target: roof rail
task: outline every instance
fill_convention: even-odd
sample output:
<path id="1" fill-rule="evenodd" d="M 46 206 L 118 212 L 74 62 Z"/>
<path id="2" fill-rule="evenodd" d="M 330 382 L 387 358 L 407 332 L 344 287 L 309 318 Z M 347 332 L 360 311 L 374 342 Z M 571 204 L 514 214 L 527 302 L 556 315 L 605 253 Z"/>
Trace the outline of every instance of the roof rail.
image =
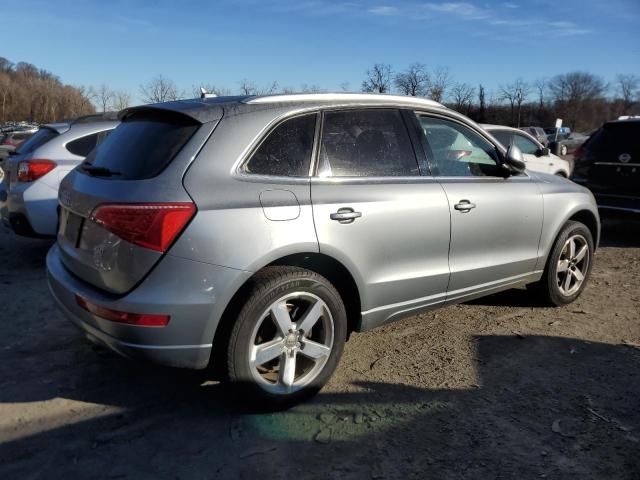
<path id="1" fill-rule="evenodd" d="M 299 93 L 295 94 L 282 94 L 255 96 L 249 97 L 242 102 L 249 104 L 295 103 L 296 102 L 323 102 L 338 101 L 351 102 L 394 103 L 410 105 L 420 105 L 445 108 L 442 104 L 425 98 L 419 97 L 406 96 L 372 93 Z"/>

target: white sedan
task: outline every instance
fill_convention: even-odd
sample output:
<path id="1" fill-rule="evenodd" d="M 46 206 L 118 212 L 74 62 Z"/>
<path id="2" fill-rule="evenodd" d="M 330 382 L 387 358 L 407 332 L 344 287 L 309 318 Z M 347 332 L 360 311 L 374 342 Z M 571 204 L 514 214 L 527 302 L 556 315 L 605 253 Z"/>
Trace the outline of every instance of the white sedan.
<path id="1" fill-rule="evenodd" d="M 513 144 L 517 145 L 522 152 L 527 169 L 540 172 L 553 174 L 569 178 L 572 170 L 571 164 L 567 161 L 551 153 L 547 147 L 543 147 L 533 136 L 521 130 L 506 126 L 485 124 L 481 126 L 507 148 Z"/>

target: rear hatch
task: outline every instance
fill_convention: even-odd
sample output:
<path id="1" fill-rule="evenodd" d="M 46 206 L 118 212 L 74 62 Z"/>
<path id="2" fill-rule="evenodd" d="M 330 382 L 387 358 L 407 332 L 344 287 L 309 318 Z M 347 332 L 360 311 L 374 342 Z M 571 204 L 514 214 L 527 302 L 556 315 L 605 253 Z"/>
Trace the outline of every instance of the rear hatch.
<path id="1" fill-rule="evenodd" d="M 87 157 L 85 161 L 63 180 L 59 195 L 61 207 L 58 234 L 58 244 L 65 267 L 80 278 L 95 287 L 116 294 L 126 293 L 144 278 L 176 239 L 195 213 L 195 206 L 183 186 L 182 181 L 185 172 L 215 127 L 222 115 L 221 107 L 214 120 L 203 123 L 197 117 L 175 110 L 176 103 L 129 109 L 121 114 L 122 123 Z"/>
<path id="2" fill-rule="evenodd" d="M 589 183 L 593 185 L 595 190 L 605 193 L 621 195 L 640 196 L 640 140 L 640 121 L 620 121 L 605 124 L 600 130 L 595 133 L 585 145 L 585 161 L 592 164 L 589 171 Z"/>

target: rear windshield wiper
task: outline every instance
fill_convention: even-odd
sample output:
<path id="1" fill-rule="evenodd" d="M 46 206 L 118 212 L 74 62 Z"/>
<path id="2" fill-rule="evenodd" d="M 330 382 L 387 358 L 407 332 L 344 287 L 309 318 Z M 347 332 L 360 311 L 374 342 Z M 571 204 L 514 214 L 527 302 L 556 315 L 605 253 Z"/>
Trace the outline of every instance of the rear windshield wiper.
<path id="1" fill-rule="evenodd" d="M 85 163 L 81 164 L 82 171 L 83 170 L 93 176 L 106 176 L 104 177 L 113 176 L 118 176 L 122 175 L 121 172 L 111 170 L 105 167 L 95 166 L 89 163 Z"/>

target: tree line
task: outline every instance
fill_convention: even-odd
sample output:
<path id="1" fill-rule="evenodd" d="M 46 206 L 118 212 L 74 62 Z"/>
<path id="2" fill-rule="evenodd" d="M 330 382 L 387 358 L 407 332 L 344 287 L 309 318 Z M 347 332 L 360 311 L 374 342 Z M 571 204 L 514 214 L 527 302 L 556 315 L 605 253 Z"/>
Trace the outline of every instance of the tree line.
<path id="1" fill-rule="evenodd" d="M 14 63 L 0 56 L 0 122 L 11 121 L 29 121 L 39 123 L 50 122 L 67 118 L 72 118 L 86 114 L 93 113 L 95 109 L 85 88 L 63 84 L 57 76 L 45 70 L 26 62 Z"/>
<path id="2" fill-rule="evenodd" d="M 527 82 L 520 77 L 509 83 L 501 84 L 491 92 L 482 84 L 474 85 L 464 82 L 457 82 L 447 67 L 428 68 L 425 64 L 416 62 L 397 72 L 388 64 L 375 64 L 366 70 L 359 89 L 364 92 L 391 93 L 428 98 L 443 103 L 480 123 L 490 123 L 514 126 L 549 126 L 554 124 L 556 118 L 563 118 L 565 125 L 577 131 L 588 131 L 599 126 L 602 122 L 623 115 L 640 114 L 640 76 L 633 74 L 620 74 L 608 82 L 596 75 L 581 70 Z M 58 77 L 47 71 L 25 62 L 13 63 L 0 56 L 0 122 L 24 120 L 43 123 L 100 111 L 120 110 L 132 104 L 132 96 L 128 91 L 111 89 L 103 83 L 96 87 L 71 86 L 63 84 Z M 220 96 L 236 94 L 245 95 L 303 92 L 322 92 L 326 90 L 316 84 L 303 84 L 298 88 L 282 86 L 276 81 L 261 85 L 249 79 L 239 81 L 235 90 L 207 82 L 192 86 L 191 90 L 181 89 L 170 79 L 162 75 L 158 75 L 139 86 L 139 96 L 144 103 L 155 103 L 199 96 L 202 88 Z M 344 91 L 354 91 L 349 82 L 343 82 L 339 87 Z"/>
<path id="3" fill-rule="evenodd" d="M 556 118 L 563 118 L 564 124 L 577 131 L 588 131 L 597 127 L 605 121 L 624 115 L 640 115 L 640 77 L 633 74 L 619 74 L 609 83 L 596 75 L 583 71 L 576 71 L 527 82 L 519 78 L 510 83 L 501 84 L 491 95 L 481 83 L 476 86 L 462 82 L 456 82 L 446 67 L 439 67 L 430 71 L 424 64 L 415 63 L 396 73 L 389 64 L 375 64 L 365 72 L 365 78 L 362 83 L 362 90 L 367 92 L 394 93 L 431 98 L 465 114 L 479 123 L 491 123 L 515 126 L 553 126 Z"/>

